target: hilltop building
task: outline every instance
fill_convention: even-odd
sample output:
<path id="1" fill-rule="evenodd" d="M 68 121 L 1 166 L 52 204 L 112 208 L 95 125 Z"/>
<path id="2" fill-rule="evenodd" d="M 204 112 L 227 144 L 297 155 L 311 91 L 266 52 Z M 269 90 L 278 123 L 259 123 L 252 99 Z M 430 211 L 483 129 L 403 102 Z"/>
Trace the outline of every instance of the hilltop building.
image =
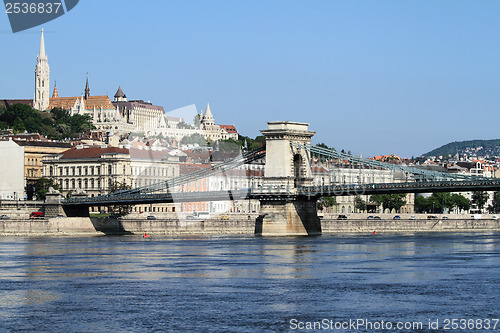
<path id="1" fill-rule="evenodd" d="M 114 100 L 112 104 L 118 111 L 121 117 L 128 123 L 134 125 L 136 131 L 147 132 L 156 128 L 166 127 L 167 123 L 165 112 L 163 107 L 154 105 L 152 103 L 141 100 L 134 100 L 128 101 L 126 96 L 120 86 L 114 96 Z"/>
<path id="2" fill-rule="evenodd" d="M 200 116 L 200 120 L 201 128 L 207 140 L 214 141 L 226 140 L 230 139 L 234 140 L 238 140 L 238 133 L 234 125 L 216 125 L 211 111 L 208 103 L 205 113 L 201 112 Z"/>

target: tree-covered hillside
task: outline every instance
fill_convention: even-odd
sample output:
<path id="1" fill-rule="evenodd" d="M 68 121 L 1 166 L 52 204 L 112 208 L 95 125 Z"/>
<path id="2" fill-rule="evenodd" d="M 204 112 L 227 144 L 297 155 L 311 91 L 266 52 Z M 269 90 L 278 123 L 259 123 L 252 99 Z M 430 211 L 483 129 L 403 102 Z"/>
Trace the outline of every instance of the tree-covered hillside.
<path id="1" fill-rule="evenodd" d="M 56 108 L 53 109 L 49 112 L 36 110 L 27 105 L 21 104 L 15 104 L 5 108 L 0 108 L 0 130 L 11 129 L 16 133 L 21 133 L 25 131 L 32 133 L 38 133 L 45 136 L 50 139 L 56 139 L 60 140 L 68 138 L 77 138 L 83 133 L 93 128 L 92 119 L 87 115 L 76 115 L 70 116 L 68 111 Z"/>
<path id="2" fill-rule="evenodd" d="M 431 151 L 422 155 L 427 157 L 430 156 L 446 156 L 450 155 L 453 156 L 458 153 L 462 155 L 466 154 L 469 156 L 477 156 L 479 157 L 488 155 L 491 156 L 500 156 L 500 139 L 495 139 L 493 140 L 474 140 L 455 142 L 449 143 Z"/>

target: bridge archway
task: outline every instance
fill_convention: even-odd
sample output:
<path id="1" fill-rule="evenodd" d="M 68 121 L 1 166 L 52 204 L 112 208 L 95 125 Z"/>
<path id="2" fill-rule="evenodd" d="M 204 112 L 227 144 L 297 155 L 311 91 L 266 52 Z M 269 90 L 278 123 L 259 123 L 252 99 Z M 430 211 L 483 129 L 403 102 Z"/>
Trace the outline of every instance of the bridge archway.
<path id="1" fill-rule="evenodd" d="M 302 181 L 305 177 L 306 174 L 305 165 L 304 159 L 300 153 L 296 153 L 293 157 L 293 161 L 294 181 L 294 187 L 297 187 L 302 185 Z"/>
<path id="2" fill-rule="evenodd" d="M 312 181 L 312 177 L 310 165 L 310 153 L 308 150 L 292 148 L 291 143 L 298 143 L 304 145 L 310 145 L 311 139 L 315 132 L 308 130 L 309 124 L 305 123 L 283 121 L 268 122 L 268 129 L 260 131 L 266 138 L 266 155 L 265 176 L 267 184 L 274 185 L 286 185 L 293 184 L 295 188 L 298 185 L 306 185 Z"/>

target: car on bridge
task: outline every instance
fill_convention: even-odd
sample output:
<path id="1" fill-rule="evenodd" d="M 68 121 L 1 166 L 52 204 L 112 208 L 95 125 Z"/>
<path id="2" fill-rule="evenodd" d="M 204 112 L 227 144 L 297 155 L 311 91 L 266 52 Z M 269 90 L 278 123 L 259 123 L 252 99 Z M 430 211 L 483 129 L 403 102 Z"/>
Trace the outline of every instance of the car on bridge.
<path id="1" fill-rule="evenodd" d="M 29 216 L 29 218 L 43 218 L 44 216 L 43 212 L 37 211 L 36 212 L 32 212 Z"/>
<path id="2" fill-rule="evenodd" d="M 393 217 L 394 220 L 398 220 L 401 219 L 401 216 L 397 215 Z"/>

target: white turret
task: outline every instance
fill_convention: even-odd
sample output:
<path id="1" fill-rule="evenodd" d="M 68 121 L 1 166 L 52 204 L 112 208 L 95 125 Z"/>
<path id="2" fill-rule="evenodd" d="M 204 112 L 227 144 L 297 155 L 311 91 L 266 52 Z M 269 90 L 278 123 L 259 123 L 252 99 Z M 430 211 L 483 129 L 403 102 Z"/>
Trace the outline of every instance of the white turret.
<path id="1" fill-rule="evenodd" d="M 37 109 L 41 111 L 46 110 L 49 106 L 49 70 L 48 59 L 45 53 L 44 36 L 42 28 L 41 34 L 40 47 L 40 51 L 37 57 L 37 64 L 35 68 L 35 94 L 33 104 L 35 109 Z"/>

